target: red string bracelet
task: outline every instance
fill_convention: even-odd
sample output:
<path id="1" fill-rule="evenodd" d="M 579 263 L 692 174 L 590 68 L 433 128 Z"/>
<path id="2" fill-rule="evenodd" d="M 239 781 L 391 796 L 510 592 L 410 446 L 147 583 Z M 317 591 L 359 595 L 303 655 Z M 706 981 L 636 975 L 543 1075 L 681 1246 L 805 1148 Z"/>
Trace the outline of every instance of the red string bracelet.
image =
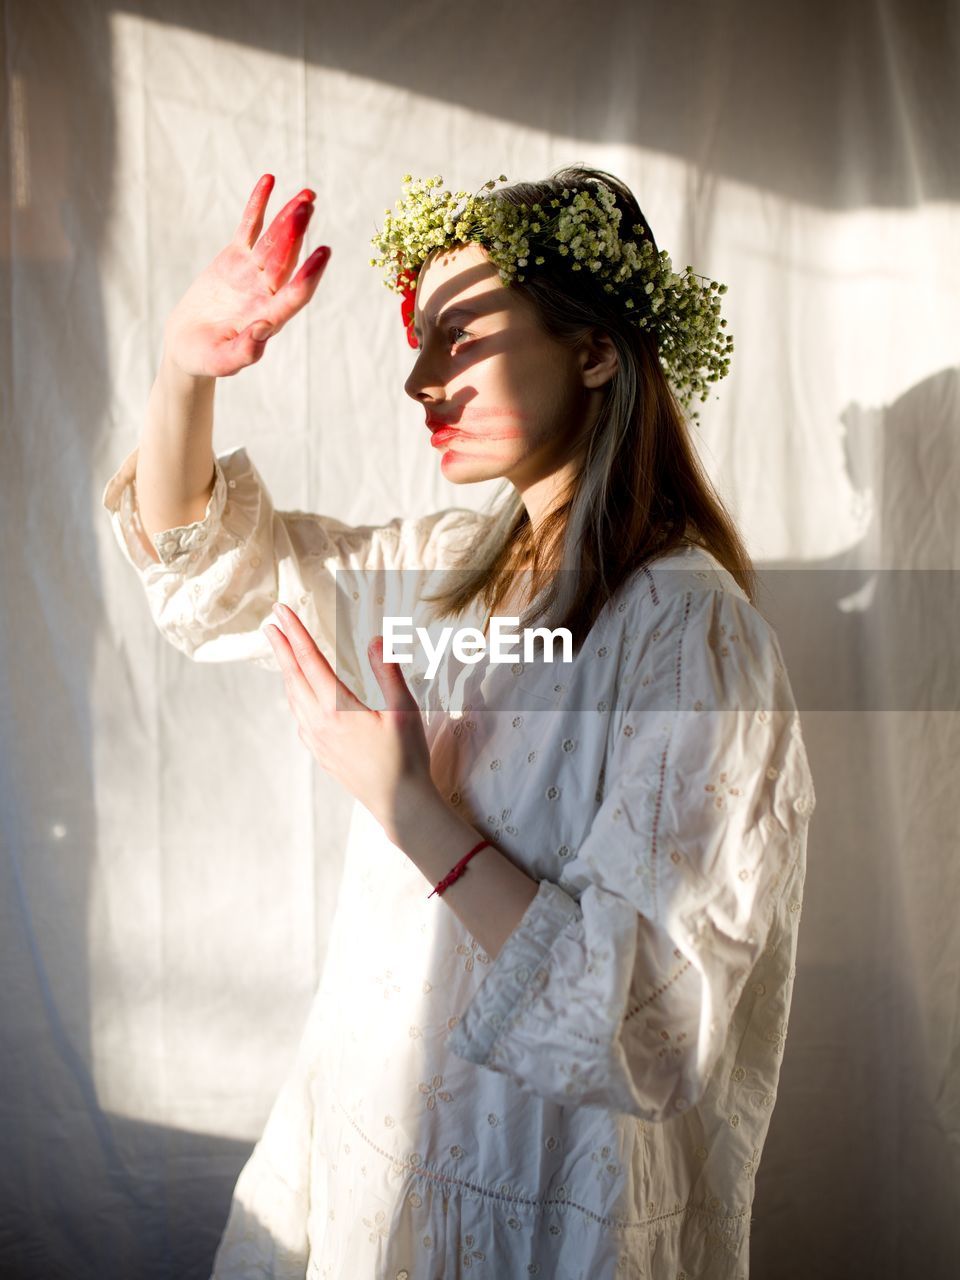
<path id="1" fill-rule="evenodd" d="M 442 895 L 445 890 L 463 874 L 470 859 L 483 847 L 492 846 L 490 840 L 482 840 L 469 851 L 437 885 L 433 891 L 428 895 L 428 899 L 435 894 Z"/>

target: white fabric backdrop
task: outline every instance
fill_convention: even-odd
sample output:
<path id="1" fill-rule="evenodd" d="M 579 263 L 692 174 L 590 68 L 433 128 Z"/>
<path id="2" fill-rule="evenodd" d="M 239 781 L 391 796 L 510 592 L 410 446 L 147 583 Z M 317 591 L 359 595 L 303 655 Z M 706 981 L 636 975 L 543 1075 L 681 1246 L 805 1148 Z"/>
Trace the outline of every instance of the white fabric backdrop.
<path id="1" fill-rule="evenodd" d="M 817 792 L 793 1010 L 778 1101 L 757 1184 L 751 1256 L 756 1277 L 955 1276 L 960 1268 L 960 964 L 955 607 L 931 610 L 931 584 L 951 603 L 959 561 L 960 164 L 956 147 L 960 26 L 956 5 L 892 3 L 519 4 L 286 3 L 3 2 L 5 117 L 2 223 L 3 498 L 0 857 L 0 1272 L 6 1278 L 205 1278 L 234 1183 L 290 1060 L 321 967 L 351 804 L 299 745 L 278 678 L 257 669 L 194 665 L 160 641 L 99 503 L 104 483 L 139 436 L 167 312 L 231 234 L 258 176 L 277 175 L 268 218 L 304 184 L 319 194 L 304 253 L 329 242 L 334 254 L 314 301 L 268 348 L 262 363 L 217 386 L 215 447 L 245 443 L 281 507 L 321 510 L 356 524 L 484 501 L 490 490 L 446 483 L 403 383 L 410 360 L 395 298 L 368 264 L 370 235 L 408 170 L 472 189 L 491 176 L 536 177 L 573 160 L 608 168 L 631 184 L 662 248 L 730 286 L 723 307 L 736 343 L 731 373 L 701 410 L 700 450 L 762 569 L 781 568 L 761 606 L 777 627 L 800 706 Z M 889 569 L 921 570 L 922 609 L 903 609 Z"/>

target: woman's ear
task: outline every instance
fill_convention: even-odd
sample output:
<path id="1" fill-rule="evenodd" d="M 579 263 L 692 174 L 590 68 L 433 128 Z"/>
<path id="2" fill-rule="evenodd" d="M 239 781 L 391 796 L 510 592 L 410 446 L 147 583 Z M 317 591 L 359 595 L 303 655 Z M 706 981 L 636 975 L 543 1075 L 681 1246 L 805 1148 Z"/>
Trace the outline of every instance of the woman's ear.
<path id="1" fill-rule="evenodd" d="M 593 329 L 580 350 L 581 374 L 584 385 L 590 388 L 598 388 L 611 380 L 617 371 L 619 362 L 616 347 L 610 335 L 601 329 Z"/>

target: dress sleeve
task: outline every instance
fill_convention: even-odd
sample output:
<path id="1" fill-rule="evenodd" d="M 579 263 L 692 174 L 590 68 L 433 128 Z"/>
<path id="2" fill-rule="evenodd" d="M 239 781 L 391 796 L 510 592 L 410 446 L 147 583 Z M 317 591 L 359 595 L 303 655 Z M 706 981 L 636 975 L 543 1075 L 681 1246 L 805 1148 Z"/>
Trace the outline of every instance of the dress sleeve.
<path id="1" fill-rule="evenodd" d="M 605 795 L 574 858 L 565 865 L 559 884 L 546 879 L 491 966 L 446 1044 L 467 1060 L 509 1075 L 523 1088 L 564 1105 L 595 1105 L 660 1123 L 700 1101 L 727 1037 L 734 1009 L 765 944 L 792 867 L 805 865 L 806 829 L 816 801 L 793 696 L 774 630 L 746 600 L 726 589 L 683 590 L 661 607 L 622 661 L 624 693 L 612 719 Z"/>
<path id="2" fill-rule="evenodd" d="M 412 615 L 426 578 L 448 566 L 453 553 L 486 516 L 465 508 L 450 508 L 418 518 L 395 518 L 383 525 L 350 526 L 334 518 L 300 511 L 276 511 L 263 479 L 242 446 L 216 457 L 214 486 L 202 520 L 157 533 L 152 541 L 160 562 L 149 553 L 151 542 L 140 521 L 135 482 L 138 449 L 133 450 L 104 488 L 103 501 L 122 552 L 140 576 L 151 614 L 162 635 L 176 648 L 197 662 L 248 661 L 275 672 L 278 668 L 272 648 L 262 629 L 278 599 L 295 610 L 336 672 L 359 696 L 368 695 L 373 678 L 366 657 L 366 641 L 378 632 L 383 613 Z"/>

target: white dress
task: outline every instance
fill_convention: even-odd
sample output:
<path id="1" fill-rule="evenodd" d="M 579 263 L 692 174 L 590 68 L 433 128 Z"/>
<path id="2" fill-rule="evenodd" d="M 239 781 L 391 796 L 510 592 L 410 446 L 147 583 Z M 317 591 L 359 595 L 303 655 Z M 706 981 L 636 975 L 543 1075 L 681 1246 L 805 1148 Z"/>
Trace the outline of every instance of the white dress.
<path id="1" fill-rule="evenodd" d="M 460 663 L 450 649 L 434 679 L 407 667 L 408 683 L 422 705 L 435 780 L 450 804 L 539 883 L 537 895 L 493 962 L 366 810 L 356 804 L 326 965 L 295 1063 L 238 1183 L 213 1269 L 215 1280 L 267 1277 L 336 1280 L 453 1280 L 458 1277 L 606 1280 L 746 1277 L 754 1182 L 775 1101 L 789 1015 L 813 788 L 798 717 L 776 634 L 713 557 L 687 546 L 631 576 L 597 620 L 574 663 Z M 308 512 L 277 512 L 244 448 L 218 457 L 215 486 L 203 521 L 156 536 L 159 565 L 143 550 L 135 495 L 135 450 L 103 493 L 120 545 L 140 576 L 153 617 L 171 644 L 198 661 L 248 660 L 277 669 L 261 625 L 278 597 L 296 609 L 343 680 L 382 708 L 382 695 L 360 655 L 386 613 L 416 615 L 418 597 L 485 517 L 460 508 L 358 529 Z"/>

